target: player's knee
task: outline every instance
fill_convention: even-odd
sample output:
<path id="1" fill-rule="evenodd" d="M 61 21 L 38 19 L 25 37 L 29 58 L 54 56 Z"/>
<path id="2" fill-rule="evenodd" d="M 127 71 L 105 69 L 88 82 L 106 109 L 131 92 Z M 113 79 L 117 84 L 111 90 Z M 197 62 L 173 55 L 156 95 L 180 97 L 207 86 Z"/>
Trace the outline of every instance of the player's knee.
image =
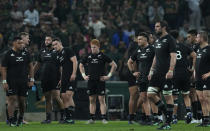
<path id="1" fill-rule="evenodd" d="M 90 104 L 95 104 L 96 102 L 96 100 L 94 99 L 89 99 Z"/>

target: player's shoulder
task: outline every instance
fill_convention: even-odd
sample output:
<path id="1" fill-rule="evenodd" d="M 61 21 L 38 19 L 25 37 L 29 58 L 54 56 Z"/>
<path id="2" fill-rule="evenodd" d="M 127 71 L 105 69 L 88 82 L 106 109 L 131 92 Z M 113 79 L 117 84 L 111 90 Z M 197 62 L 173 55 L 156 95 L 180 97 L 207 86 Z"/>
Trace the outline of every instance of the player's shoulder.
<path id="1" fill-rule="evenodd" d="M 15 52 L 11 49 L 10 49 L 6 51 L 5 55 L 9 55 L 14 54 L 12 55 L 13 57 Z"/>
<path id="2" fill-rule="evenodd" d="M 153 50 L 155 49 L 154 45 L 153 44 L 149 44 L 148 47 L 149 48 Z"/>
<path id="3" fill-rule="evenodd" d="M 209 52 L 210 50 L 210 46 L 209 44 L 206 48 Z"/>
<path id="4" fill-rule="evenodd" d="M 164 42 L 169 42 L 174 41 L 175 42 L 176 41 L 172 35 L 168 34 L 166 35 L 163 37 L 162 37 L 161 41 Z"/>
<path id="5" fill-rule="evenodd" d="M 89 53 L 84 57 L 90 59 L 92 58 L 92 54 L 90 53 Z"/>

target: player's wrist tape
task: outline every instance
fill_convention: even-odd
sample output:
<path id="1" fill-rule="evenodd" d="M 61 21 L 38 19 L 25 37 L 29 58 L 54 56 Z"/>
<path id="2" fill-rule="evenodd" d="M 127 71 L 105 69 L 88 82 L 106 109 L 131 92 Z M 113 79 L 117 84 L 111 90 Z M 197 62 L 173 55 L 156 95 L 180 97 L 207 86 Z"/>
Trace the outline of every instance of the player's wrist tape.
<path id="1" fill-rule="evenodd" d="M 30 78 L 30 82 L 34 82 L 36 80 L 34 78 Z"/>
<path id="2" fill-rule="evenodd" d="M 194 70 L 194 66 L 192 66 L 191 70 Z"/>
<path id="3" fill-rule="evenodd" d="M 112 75 L 112 73 L 110 73 L 106 76 L 111 77 Z"/>
<path id="4" fill-rule="evenodd" d="M 5 84 L 8 82 L 6 80 L 2 80 L 2 83 Z"/>
<path id="5" fill-rule="evenodd" d="M 168 72 L 172 72 L 173 74 L 173 70 L 169 70 Z"/>
<path id="6" fill-rule="evenodd" d="M 84 73 L 82 73 L 82 76 L 85 77 L 87 75 Z"/>
<path id="7" fill-rule="evenodd" d="M 154 70 L 153 66 L 150 70 L 150 71 L 154 71 Z"/>
<path id="8" fill-rule="evenodd" d="M 149 75 L 153 75 L 154 71 L 152 70 L 150 70 Z"/>

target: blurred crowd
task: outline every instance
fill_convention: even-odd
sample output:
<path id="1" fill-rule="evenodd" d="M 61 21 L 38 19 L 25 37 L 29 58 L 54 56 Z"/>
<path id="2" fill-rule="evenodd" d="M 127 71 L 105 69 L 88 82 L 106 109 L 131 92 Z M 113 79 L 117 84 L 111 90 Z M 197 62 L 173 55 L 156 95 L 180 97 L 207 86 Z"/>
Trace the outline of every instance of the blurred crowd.
<path id="1" fill-rule="evenodd" d="M 76 54 L 78 59 L 80 59 L 88 53 L 90 53 L 90 45 L 89 43 L 91 39 L 96 38 L 100 40 L 101 44 L 101 51 L 108 55 L 115 60 L 118 65 L 118 69 L 112 80 L 124 80 L 121 74 L 127 72 L 122 69 L 126 66 L 127 60 L 127 52 L 129 45 L 135 41 L 135 35 L 139 32 L 146 31 L 153 32 L 154 28 L 154 23 L 159 20 L 165 20 L 168 22 L 170 29 L 175 29 L 179 30 L 180 36 L 180 40 L 185 41 L 187 32 L 189 29 L 204 30 L 210 31 L 210 8 L 208 7 L 210 4 L 210 0 L 0 0 L 0 55 L 9 48 L 11 39 L 19 32 L 28 32 L 30 35 L 30 51 L 33 57 L 36 55 L 43 44 L 45 35 L 50 33 L 60 38 L 65 47 L 69 46 L 72 47 Z"/>

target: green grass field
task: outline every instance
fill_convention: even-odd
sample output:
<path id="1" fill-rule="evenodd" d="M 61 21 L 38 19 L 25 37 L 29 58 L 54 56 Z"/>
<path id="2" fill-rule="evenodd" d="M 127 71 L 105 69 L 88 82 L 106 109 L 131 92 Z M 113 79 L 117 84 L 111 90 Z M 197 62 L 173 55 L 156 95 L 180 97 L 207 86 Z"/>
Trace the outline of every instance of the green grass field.
<path id="1" fill-rule="evenodd" d="M 110 121 L 108 122 L 110 123 L 105 125 L 100 122 L 102 121 L 98 121 L 94 124 L 86 125 L 85 122 L 87 121 L 75 121 L 77 122 L 73 125 L 59 124 L 56 123 L 58 122 L 53 122 L 52 124 L 44 125 L 42 125 L 38 122 L 32 122 L 27 125 L 23 125 L 22 127 L 10 127 L 4 123 L 2 121 L 0 124 L 0 131 L 158 131 L 155 129 L 159 126 L 143 126 L 138 124 L 128 125 L 127 121 Z M 210 131 L 210 127 L 195 127 L 196 124 L 190 124 L 188 125 L 183 122 L 184 121 L 179 121 L 179 124 L 173 125 L 171 131 Z"/>

